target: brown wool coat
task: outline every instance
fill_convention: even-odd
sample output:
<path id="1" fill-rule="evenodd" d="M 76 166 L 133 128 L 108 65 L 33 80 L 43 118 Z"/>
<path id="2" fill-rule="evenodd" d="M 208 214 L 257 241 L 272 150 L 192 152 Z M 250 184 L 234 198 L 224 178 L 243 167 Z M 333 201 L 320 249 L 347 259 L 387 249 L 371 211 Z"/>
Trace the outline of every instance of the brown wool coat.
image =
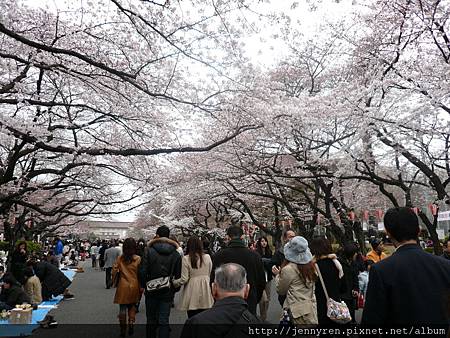
<path id="1" fill-rule="evenodd" d="M 123 259 L 122 255 L 117 258 L 117 259 L 113 266 L 112 271 L 112 275 L 113 281 L 118 271 L 120 271 L 120 279 L 119 284 L 116 290 L 114 301 L 115 304 L 134 304 L 138 303 L 141 297 L 140 288 L 138 277 L 139 270 L 139 266 L 141 262 L 141 258 L 137 255 L 133 255 L 133 259 L 131 263 L 127 264 Z"/>

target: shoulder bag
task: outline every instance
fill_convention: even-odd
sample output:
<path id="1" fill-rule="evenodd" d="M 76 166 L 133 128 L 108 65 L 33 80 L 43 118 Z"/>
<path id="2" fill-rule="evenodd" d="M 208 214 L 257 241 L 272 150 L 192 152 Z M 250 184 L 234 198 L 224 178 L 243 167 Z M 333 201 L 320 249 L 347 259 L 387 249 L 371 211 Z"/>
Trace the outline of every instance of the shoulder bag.
<path id="1" fill-rule="evenodd" d="M 327 317 L 334 322 L 341 324 L 346 324 L 351 322 L 352 318 L 350 314 L 349 310 L 344 301 L 338 302 L 329 297 L 319 267 L 316 262 L 315 266 L 322 286 L 327 302 Z"/>
<path id="2" fill-rule="evenodd" d="M 174 263 L 172 259 L 171 266 L 171 270 L 168 276 L 165 276 L 157 278 L 151 280 L 146 283 L 146 291 L 150 292 L 155 291 L 157 291 L 170 288 L 171 287 L 171 283 L 175 261 Z M 159 261 L 158 264 L 160 264 Z"/>

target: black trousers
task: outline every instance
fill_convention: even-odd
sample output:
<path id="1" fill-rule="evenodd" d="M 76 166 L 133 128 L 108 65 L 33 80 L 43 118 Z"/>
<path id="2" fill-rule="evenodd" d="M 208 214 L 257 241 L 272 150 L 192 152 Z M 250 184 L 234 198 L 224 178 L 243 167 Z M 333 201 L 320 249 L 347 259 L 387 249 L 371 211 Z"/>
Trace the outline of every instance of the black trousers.
<path id="1" fill-rule="evenodd" d="M 105 278 L 106 286 L 108 288 L 110 288 L 112 285 L 112 277 L 111 273 L 112 271 L 112 267 L 108 267 L 110 268 L 105 268 L 106 280 Z"/>

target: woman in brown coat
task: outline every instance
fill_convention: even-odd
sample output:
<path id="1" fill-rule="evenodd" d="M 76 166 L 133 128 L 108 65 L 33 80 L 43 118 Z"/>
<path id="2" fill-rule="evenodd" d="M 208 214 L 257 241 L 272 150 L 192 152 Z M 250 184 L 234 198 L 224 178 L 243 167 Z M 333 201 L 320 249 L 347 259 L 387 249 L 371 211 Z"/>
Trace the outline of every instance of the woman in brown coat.
<path id="1" fill-rule="evenodd" d="M 128 311 L 128 332 L 131 336 L 134 332 L 134 325 L 136 313 L 136 305 L 140 300 L 143 291 L 140 287 L 139 278 L 139 266 L 141 262 L 141 258 L 136 253 L 136 241 L 132 238 L 127 238 L 123 244 L 123 254 L 119 256 L 113 266 L 112 273 L 114 283 L 117 287 L 114 299 L 114 303 L 120 305 L 119 317 L 118 315 L 120 326 L 120 336 L 124 338 L 127 326 L 126 320 L 127 314 Z"/>

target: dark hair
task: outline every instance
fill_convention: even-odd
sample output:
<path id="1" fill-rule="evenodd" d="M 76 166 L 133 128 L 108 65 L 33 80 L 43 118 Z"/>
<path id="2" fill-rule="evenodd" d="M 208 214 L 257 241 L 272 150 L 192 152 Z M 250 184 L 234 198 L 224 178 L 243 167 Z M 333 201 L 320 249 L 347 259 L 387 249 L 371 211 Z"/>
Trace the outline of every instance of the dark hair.
<path id="1" fill-rule="evenodd" d="M 370 243 L 373 250 L 376 250 L 381 243 L 381 240 L 379 239 L 375 239 L 377 238 L 373 239 Z"/>
<path id="2" fill-rule="evenodd" d="M 16 252 L 17 250 L 18 252 L 21 245 L 25 245 L 25 251 L 27 251 L 27 245 L 26 241 L 21 241 L 17 244 L 16 248 Z"/>
<path id="3" fill-rule="evenodd" d="M 348 260 L 352 260 L 354 255 L 357 253 L 358 253 L 359 249 L 357 245 L 354 243 L 346 243 L 343 248 L 342 252 L 345 259 L 346 258 Z"/>
<path id="4" fill-rule="evenodd" d="M 189 256 L 192 268 L 196 269 L 201 267 L 203 263 L 203 246 L 202 242 L 198 237 L 194 235 L 189 238 L 187 243 L 186 252 Z M 199 260 L 199 265 L 198 263 Z"/>
<path id="5" fill-rule="evenodd" d="M 410 208 L 402 207 L 392 208 L 387 211 L 384 217 L 384 224 L 385 228 L 389 233 L 393 239 L 399 242 L 410 240 L 418 240 L 418 235 L 420 230 L 417 216 Z"/>
<path id="6" fill-rule="evenodd" d="M 369 266 L 373 265 L 374 264 L 376 263 L 372 260 L 367 260 L 365 263 L 366 270 L 368 270 Z"/>
<path id="7" fill-rule="evenodd" d="M 241 227 L 237 226 L 230 226 L 227 230 L 227 234 L 231 239 L 235 239 L 239 238 L 243 235 L 243 231 Z"/>
<path id="8" fill-rule="evenodd" d="M 133 259 L 133 255 L 137 254 L 136 253 L 136 241 L 132 238 L 128 238 L 124 241 L 122 249 L 123 251 L 123 258 L 126 263 L 131 263 Z"/>
<path id="9" fill-rule="evenodd" d="M 28 278 L 33 276 L 34 275 L 33 268 L 31 266 L 27 266 L 24 270 L 23 275 L 24 273 L 24 276 Z"/>
<path id="10" fill-rule="evenodd" d="M 283 234 L 283 239 L 286 239 L 287 237 L 287 233 L 290 231 L 294 232 L 295 234 L 295 232 L 292 228 L 288 228 L 288 230 L 287 228 Z"/>
<path id="11" fill-rule="evenodd" d="M 163 225 L 163 226 L 158 227 L 156 231 L 156 235 L 159 235 L 157 236 L 162 237 L 169 238 L 170 234 L 170 229 L 166 226 Z"/>
<path id="12" fill-rule="evenodd" d="M 12 285 L 20 285 L 16 279 L 12 274 L 13 273 L 7 272 L 2 279 L 3 283 L 9 284 Z"/>
<path id="13" fill-rule="evenodd" d="M 272 256 L 272 252 L 268 244 L 269 244 L 267 237 L 263 236 L 258 239 L 256 245 L 256 250 L 261 256 L 262 257 L 268 256 Z M 261 242 L 262 238 L 263 239 L 266 241 L 267 245 L 265 248 L 262 247 Z"/>
<path id="14" fill-rule="evenodd" d="M 309 245 L 309 247 L 313 255 L 315 255 L 317 258 L 323 255 L 327 255 L 332 253 L 332 247 L 330 241 L 326 238 L 322 236 L 321 236 L 313 238 L 313 239 Z"/>
<path id="15" fill-rule="evenodd" d="M 314 260 L 311 260 L 311 261 L 305 264 L 296 264 L 299 272 L 299 275 L 304 282 L 309 281 L 315 282 L 316 278 L 316 272 Z M 281 266 L 281 268 L 285 267 L 289 262 L 290 261 L 285 260 L 284 261 Z"/>

